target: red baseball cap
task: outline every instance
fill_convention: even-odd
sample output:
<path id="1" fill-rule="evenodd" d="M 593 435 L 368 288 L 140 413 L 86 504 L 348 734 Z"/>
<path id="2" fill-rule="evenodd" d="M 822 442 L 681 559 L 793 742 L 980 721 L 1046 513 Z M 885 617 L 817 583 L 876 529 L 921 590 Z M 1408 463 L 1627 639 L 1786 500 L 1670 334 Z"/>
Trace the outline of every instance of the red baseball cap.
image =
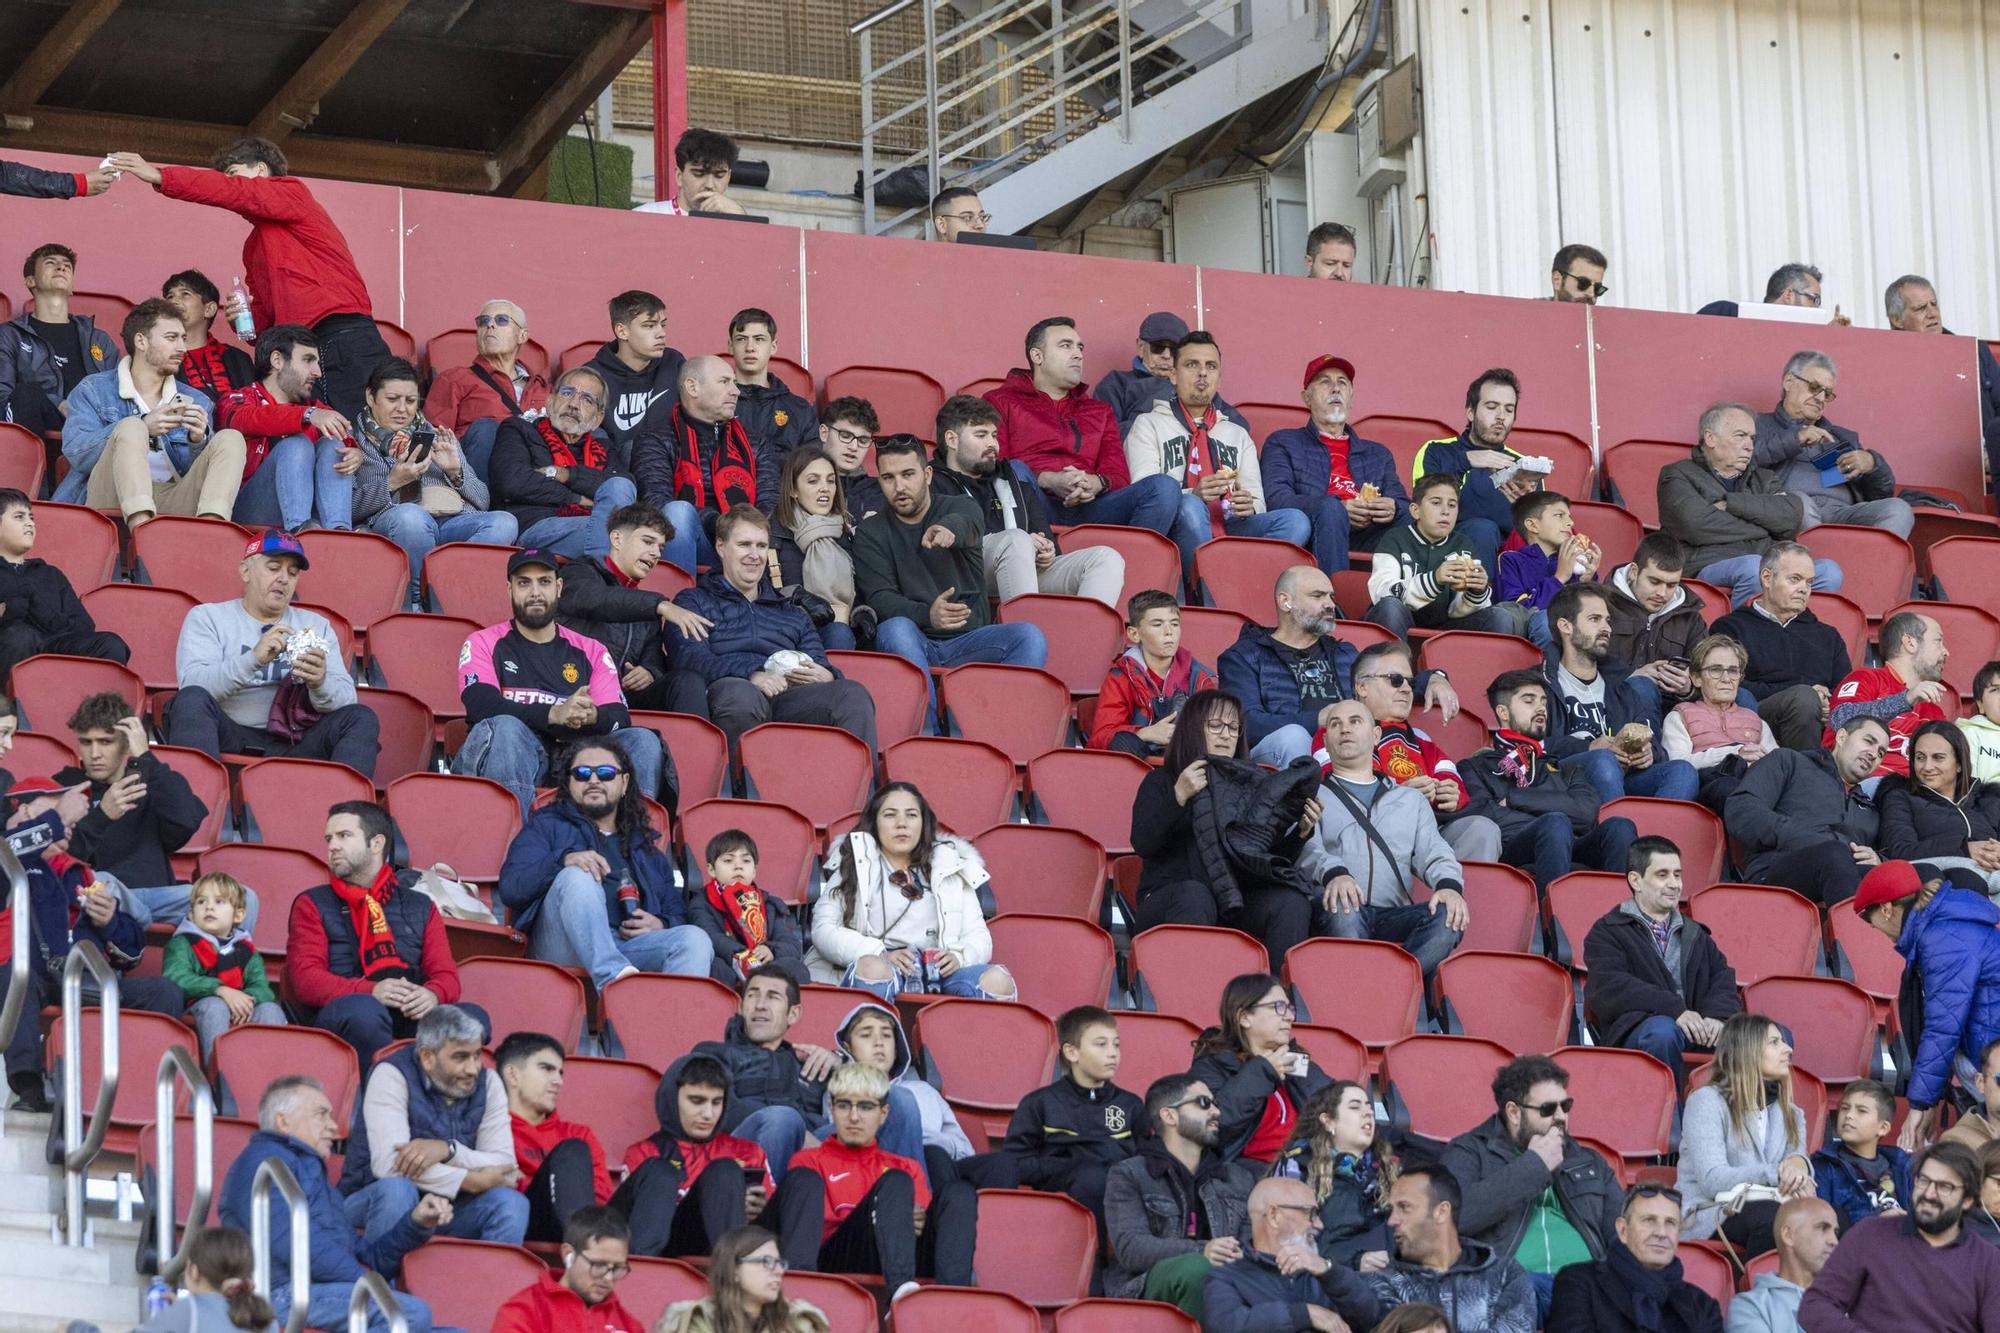
<path id="1" fill-rule="evenodd" d="M 1922 889 L 1923 881 L 1914 864 L 1906 860 L 1888 860 L 1871 869 L 1862 879 L 1853 900 L 1854 910 L 1859 914 L 1885 903 L 1915 895 Z"/>
<path id="2" fill-rule="evenodd" d="M 1301 388 L 1309 386 L 1319 374 L 1328 369 L 1338 369 L 1352 382 L 1357 379 L 1354 364 L 1346 358 L 1330 354 L 1323 354 L 1312 360 L 1306 368 Z"/>

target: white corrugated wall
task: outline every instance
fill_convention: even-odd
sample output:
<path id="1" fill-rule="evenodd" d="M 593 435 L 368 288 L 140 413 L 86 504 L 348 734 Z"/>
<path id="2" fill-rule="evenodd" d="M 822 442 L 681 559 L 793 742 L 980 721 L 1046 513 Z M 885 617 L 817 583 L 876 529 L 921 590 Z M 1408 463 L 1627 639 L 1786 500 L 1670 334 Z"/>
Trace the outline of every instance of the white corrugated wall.
<path id="1" fill-rule="evenodd" d="M 2000 334 L 2000 162 L 2000 112 L 1989 95 L 2000 72 L 2000 7 L 1964 0 L 1415 0 L 1424 89 L 1424 142 L 1435 287 L 1545 296 L 1549 258 L 1563 241 L 1594 243 L 1611 257 L 1608 304 L 1689 311 L 1712 299 L 1758 300 L 1769 271 L 1794 258 L 1824 269 L 1827 295 L 1862 325 L 1883 326 L 1882 289 L 1903 272 L 1924 272 L 1938 283 L 1947 323 L 1961 333 Z"/>

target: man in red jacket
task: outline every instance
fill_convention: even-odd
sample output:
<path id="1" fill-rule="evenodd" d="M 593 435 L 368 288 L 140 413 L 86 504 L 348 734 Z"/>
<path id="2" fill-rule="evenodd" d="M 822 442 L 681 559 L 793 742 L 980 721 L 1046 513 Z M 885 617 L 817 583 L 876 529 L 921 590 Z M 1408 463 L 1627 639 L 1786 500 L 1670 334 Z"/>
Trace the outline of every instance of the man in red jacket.
<path id="1" fill-rule="evenodd" d="M 388 862 L 394 829 L 386 809 L 370 801 L 345 801 L 328 809 L 325 850 L 331 881 L 296 897 L 289 918 L 284 985 L 285 998 L 313 1025 L 332 1032 L 356 1048 L 362 1069 L 369 1068 L 377 1051 L 394 1040 L 414 1036 L 418 1020 L 441 1003 L 457 1004 L 462 990 L 442 918 L 429 897 L 417 891 L 418 872 L 398 870 Z M 460 1004 L 466 1010 L 490 1030 L 490 1019 L 479 1006 Z"/>
<path id="2" fill-rule="evenodd" d="M 648 1325 L 620 1304 L 615 1288 L 630 1272 L 627 1226 L 614 1209 L 594 1205 L 577 1210 L 564 1230 L 560 1270 L 545 1271 L 536 1283 L 512 1296 L 497 1310 L 490 1333 L 643 1333 Z"/>
<path id="3" fill-rule="evenodd" d="M 1837 729 L 1855 716 L 1870 716 L 1881 722 L 1889 732 L 1890 743 L 1872 777 L 1909 774 L 1908 746 L 1915 729 L 1926 721 L 1944 720 L 1942 673 L 1949 655 L 1941 625 L 1935 618 L 1905 611 L 1885 620 L 1878 637 L 1878 650 L 1883 666 L 1857 668 L 1841 680 L 1832 693 L 1829 719 L 1821 746 L 1831 749 Z"/>
<path id="4" fill-rule="evenodd" d="M 1131 481 L 1116 418 L 1111 408 L 1088 393 L 1083 383 L 1084 343 L 1072 317 L 1054 316 L 1036 322 L 1025 338 L 1027 368 L 1013 368 L 1002 385 L 984 396 L 1001 414 L 1001 457 L 1024 462 L 1047 495 L 1056 524 L 1105 523 L 1138 527 L 1168 535 L 1178 511 L 1181 490 L 1175 478 L 1162 474 Z"/>
<path id="5" fill-rule="evenodd" d="M 212 169 L 154 166 L 137 153 L 114 153 L 107 164 L 114 170 L 129 172 L 169 197 L 233 211 L 252 225 L 242 255 L 254 318 L 259 327 L 293 323 L 310 326 L 320 339 L 324 378 L 322 396 L 350 418 L 360 411 L 364 386 L 373 367 L 391 355 L 373 321 L 372 302 L 342 233 L 302 181 L 289 175 L 286 159 L 275 144 L 260 138 L 243 138 L 218 152 Z"/>
<path id="6" fill-rule="evenodd" d="M 217 427 L 243 434 L 245 465 L 232 516 L 237 522 L 296 532 L 315 520 L 321 528 L 351 530 L 353 478 L 363 460 L 348 418 L 314 396 L 315 381 L 322 377 L 321 345 L 313 331 L 301 325 L 286 323 L 266 330 L 257 344 L 258 381 L 224 396 L 217 406 Z"/>

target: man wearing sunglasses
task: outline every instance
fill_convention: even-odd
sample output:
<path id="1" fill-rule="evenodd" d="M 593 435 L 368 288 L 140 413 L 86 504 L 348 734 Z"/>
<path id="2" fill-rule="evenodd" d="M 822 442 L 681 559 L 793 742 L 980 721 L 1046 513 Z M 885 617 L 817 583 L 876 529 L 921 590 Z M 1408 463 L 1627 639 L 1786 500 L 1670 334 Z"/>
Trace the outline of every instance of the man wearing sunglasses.
<path id="1" fill-rule="evenodd" d="M 511 924 L 529 934 L 531 956 L 586 969 L 599 990 L 621 977 L 639 971 L 692 976 L 707 976 L 714 958 L 711 940 L 700 927 L 690 924 L 672 862 L 652 829 L 643 798 L 634 786 L 629 757 L 616 739 L 574 741 L 556 758 L 557 799 L 533 814 L 511 844 L 500 874 L 499 895 L 509 910 Z"/>
<path id="2" fill-rule="evenodd" d="M 1657 1183 L 1643 1183 L 1628 1192 L 1615 1222 L 1616 1236 L 1603 1259 L 1568 1267 L 1555 1282 L 1553 1302 L 1547 1314 L 1546 1333 L 1723 1333 L 1722 1311 L 1713 1297 L 1685 1279 L 1677 1253 L 1683 1206 L 1678 1191 Z"/>
<path id="3" fill-rule="evenodd" d="M 1603 280 L 1608 268 L 1608 260 L 1600 251 L 1587 245 L 1570 243 L 1559 250 L 1551 263 L 1551 299 L 1557 302 L 1593 305 L 1609 291 Z"/>
<path id="4" fill-rule="evenodd" d="M 1459 1222 L 1461 1234 L 1522 1265 L 1535 1289 L 1539 1315 L 1546 1318 L 1557 1271 L 1607 1257 L 1622 1199 L 1617 1175 L 1601 1155 L 1568 1136 L 1568 1123 L 1573 1106 L 1567 1070 L 1545 1055 L 1529 1055 L 1512 1060 L 1498 1070 L 1491 1086 L 1497 1112 L 1478 1126 L 1452 1140 L 1441 1161 L 1459 1182 L 1465 1203 Z"/>
<path id="5" fill-rule="evenodd" d="M 629 1275 L 629 1230 L 623 1218 L 610 1206 L 590 1205 L 574 1212 L 564 1231 L 560 1269 L 545 1271 L 536 1283 L 509 1298 L 495 1314 L 491 1333 L 635 1333 L 646 1325 L 622 1305 L 616 1294 L 617 1285 Z"/>
<path id="6" fill-rule="evenodd" d="M 1135 353 L 1129 369 L 1108 372 L 1093 390 L 1093 396 L 1113 409 L 1121 436 L 1127 434 L 1135 420 L 1172 396 L 1176 344 L 1190 332 L 1181 316 L 1158 310 L 1142 319 L 1135 343 Z M 1215 411 L 1247 431 L 1249 422 L 1218 394 L 1211 403 Z"/>
<path id="7" fill-rule="evenodd" d="M 1910 503 L 1896 496 L 1893 472 L 1882 453 L 1866 448 L 1854 431 L 1833 424 L 1826 415 L 1836 396 L 1838 376 L 1834 360 L 1822 351 L 1802 350 L 1788 359 L 1781 380 L 1781 398 L 1774 410 L 1757 415 L 1753 466 L 1774 470 L 1787 491 L 1806 498 L 1810 521 L 1881 528 L 1907 539 L 1915 522 Z"/>
<path id="8" fill-rule="evenodd" d="M 446 367 L 438 372 L 424 403 L 424 419 L 449 428 L 459 438 L 473 471 L 484 480 L 499 422 L 545 408 L 551 391 L 546 376 L 530 368 L 520 356 L 528 340 L 528 325 L 522 307 L 507 299 L 488 301 L 474 318 L 476 353 L 471 365 Z"/>

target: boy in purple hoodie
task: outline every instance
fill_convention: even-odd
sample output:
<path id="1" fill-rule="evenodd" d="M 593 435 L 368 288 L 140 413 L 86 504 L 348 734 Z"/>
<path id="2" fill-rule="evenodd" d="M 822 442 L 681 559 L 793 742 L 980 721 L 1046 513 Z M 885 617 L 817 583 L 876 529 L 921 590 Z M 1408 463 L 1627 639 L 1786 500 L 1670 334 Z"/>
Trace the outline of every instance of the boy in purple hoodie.
<path id="1" fill-rule="evenodd" d="M 1527 638 L 1545 652 L 1552 644 L 1546 609 L 1559 590 L 1581 578 L 1595 579 L 1602 559 L 1601 549 L 1586 537 L 1574 532 L 1569 500 L 1559 493 L 1543 490 L 1524 495 L 1512 505 L 1513 524 L 1524 542 L 1519 549 L 1504 551 L 1499 558 L 1496 603 L 1513 603 L 1529 611 Z"/>

